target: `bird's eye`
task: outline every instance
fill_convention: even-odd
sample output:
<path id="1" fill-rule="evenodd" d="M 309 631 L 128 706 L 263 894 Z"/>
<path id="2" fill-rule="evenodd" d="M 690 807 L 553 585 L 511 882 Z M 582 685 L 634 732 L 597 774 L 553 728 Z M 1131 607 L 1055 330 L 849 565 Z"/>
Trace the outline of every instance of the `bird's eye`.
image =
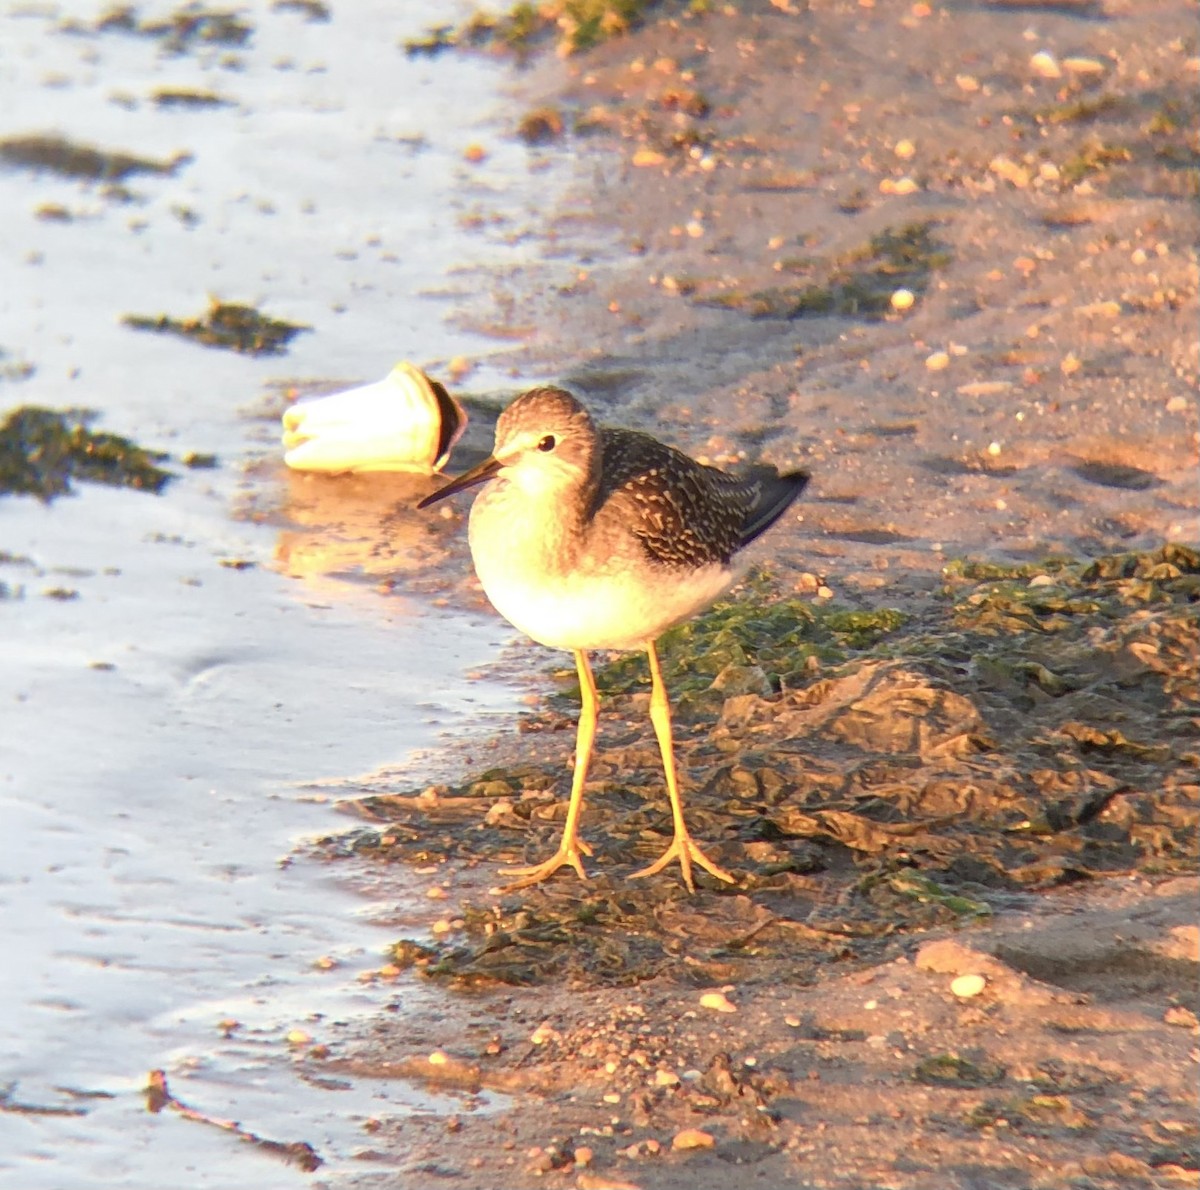
<path id="1" fill-rule="evenodd" d="M 556 438 L 552 435 L 546 435 L 540 439 L 536 446 L 538 450 L 544 452 L 549 452 L 555 449 L 556 443 Z"/>

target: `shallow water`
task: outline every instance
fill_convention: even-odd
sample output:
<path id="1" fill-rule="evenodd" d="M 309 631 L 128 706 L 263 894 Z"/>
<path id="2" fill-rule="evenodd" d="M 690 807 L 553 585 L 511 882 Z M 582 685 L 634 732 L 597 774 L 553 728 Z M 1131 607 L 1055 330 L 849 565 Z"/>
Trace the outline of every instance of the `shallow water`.
<path id="1" fill-rule="evenodd" d="M 271 379 L 376 379 L 404 355 L 426 365 L 462 353 L 477 359 L 496 345 L 446 322 L 463 271 L 527 260 L 521 237 L 478 230 L 477 207 L 527 212 L 553 192 L 553 171 L 530 171 L 526 148 L 506 138 L 497 110 L 508 67 L 475 57 L 407 58 L 398 43 L 449 15 L 446 5 L 388 0 L 316 23 L 294 9 L 246 6 L 255 33 L 245 47 L 202 46 L 174 56 L 146 36 L 67 32 L 64 22 L 94 23 L 100 4 L 7 4 L 0 8 L 0 138 L 42 132 L 154 158 L 193 154 L 172 176 L 134 175 L 124 202 L 90 182 L 0 168 L 0 364 L 30 364 L 32 376 L 0 380 L 0 415 L 22 403 L 98 409 L 101 427 L 171 451 L 177 478 L 162 496 L 89 487 L 50 506 L 11 497 L 0 503 L 0 578 L 15 596 L 0 602 L 0 929 L 8 955 L 0 981 L 0 1085 L 13 1084 L 0 1121 L 0 1184 L 17 1187 L 315 1185 L 363 1168 L 368 1115 L 488 1109 L 393 1083 L 348 1082 L 335 1092 L 306 1081 L 286 1037 L 292 1029 L 328 1041 L 342 1023 L 396 1001 L 395 992 L 354 981 L 392 936 L 374 920 L 403 913 L 403 887 L 387 907 L 365 901 L 314 863 L 284 861 L 300 839 L 341 826 L 318 782 L 404 761 L 460 721 L 512 710 L 513 691 L 466 676 L 512 634 L 497 620 L 438 611 L 419 599 L 327 578 L 319 556 L 297 565 L 273 417 L 260 418 Z M 200 315 L 210 294 L 314 327 L 282 359 L 239 356 L 123 327 L 123 314 Z M 152 1068 L 164 1068 L 178 1098 L 279 1142 L 309 1141 L 327 1162 L 313 1179 L 210 1128 L 146 1111 L 140 1092 Z M 201 87 L 231 100 L 228 107 L 157 107 L 150 94 L 159 86 Z M 219 469 L 188 471 L 177 460 L 185 450 L 216 452 Z M 489 148 L 483 171 L 462 160 L 473 139 Z M 280 515 L 234 517 L 248 503 Z M 344 548 L 328 555 L 354 579 Z M 404 491 L 387 486 L 381 516 Z"/>

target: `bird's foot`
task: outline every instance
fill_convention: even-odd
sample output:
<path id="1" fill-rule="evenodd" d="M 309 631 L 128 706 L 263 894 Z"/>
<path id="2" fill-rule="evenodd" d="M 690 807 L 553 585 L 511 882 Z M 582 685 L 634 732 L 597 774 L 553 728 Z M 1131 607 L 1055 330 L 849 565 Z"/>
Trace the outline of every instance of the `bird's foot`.
<path id="1" fill-rule="evenodd" d="M 588 878 L 582 864 L 581 855 L 592 856 L 592 847 L 582 840 L 563 838 L 555 854 L 541 864 L 519 868 L 500 868 L 501 874 L 516 876 L 517 879 L 493 891 L 502 894 L 528 887 L 546 880 L 561 867 L 568 864 L 573 867 L 581 880 L 587 882 Z"/>
<path id="2" fill-rule="evenodd" d="M 659 859 L 650 865 L 633 873 L 634 878 L 646 877 L 657 874 L 673 861 L 678 859 L 682 872 L 683 881 L 690 892 L 695 892 L 691 869 L 693 862 L 721 881 L 728 883 L 736 883 L 736 877 L 709 859 L 687 832 L 681 832 L 676 834 L 671 844 Z"/>

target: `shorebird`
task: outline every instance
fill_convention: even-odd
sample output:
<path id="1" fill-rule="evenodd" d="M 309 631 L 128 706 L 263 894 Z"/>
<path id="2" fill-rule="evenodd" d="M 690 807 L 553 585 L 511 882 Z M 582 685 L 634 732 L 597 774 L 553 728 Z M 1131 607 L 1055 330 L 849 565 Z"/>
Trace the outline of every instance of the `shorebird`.
<path id="1" fill-rule="evenodd" d="M 646 650 L 651 674 L 650 716 L 660 748 L 673 821 L 674 839 L 662 856 L 634 876 L 652 876 L 677 859 L 688 891 L 694 891 L 693 863 L 726 883 L 736 878 L 706 856 L 687 830 L 674 759 L 670 706 L 656 647 L 660 635 L 710 605 L 737 577 L 733 556 L 779 519 L 807 484 L 809 475 L 799 471 L 781 475 L 768 467 L 742 479 L 701 464 L 643 432 L 597 426 L 583 405 L 560 387 L 538 387 L 516 398 L 499 417 L 492 456 L 419 502 L 420 509 L 476 485 L 488 483 L 474 500 L 469 519 L 469 543 L 477 575 L 491 603 L 511 623 L 539 643 L 574 653 L 582 696 L 572 786 L 559 850 L 542 864 L 502 872 L 517 877 L 504 891 L 539 883 L 568 863 L 586 882 L 582 856 L 593 854 L 578 832 L 584 786 L 598 718 L 598 695 L 588 656 L 590 650 Z"/>

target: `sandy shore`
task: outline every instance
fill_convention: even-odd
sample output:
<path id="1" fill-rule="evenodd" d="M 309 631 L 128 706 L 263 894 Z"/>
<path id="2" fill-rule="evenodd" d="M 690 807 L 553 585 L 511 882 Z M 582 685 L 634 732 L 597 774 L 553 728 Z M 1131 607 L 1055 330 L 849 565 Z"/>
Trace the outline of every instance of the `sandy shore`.
<path id="1" fill-rule="evenodd" d="M 685 898 L 668 882 L 633 892 L 623 875 L 662 824 L 640 801 L 658 795 L 644 693 L 614 679 L 615 706 L 592 777 L 597 880 L 586 890 L 566 879 L 519 897 L 490 897 L 493 865 L 552 845 L 570 750 L 570 712 L 540 709 L 515 734 L 442 759 L 465 785 L 407 798 L 383 777 L 358 809 L 373 825 L 329 850 L 418 863 L 436 946 L 404 948 L 378 978 L 406 985 L 409 962 L 456 985 L 398 1036 L 392 1020 L 314 1060 L 318 1067 L 510 1093 L 512 1109 L 442 1121 L 381 1121 L 362 1147 L 403 1155 L 412 1185 L 452 1176 L 456 1185 L 1038 1187 L 1197 1184 L 1195 860 L 1196 803 L 1194 574 L 1161 557 L 1087 580 L 1087 559 L 1196 539 L 1196 58 L 1188 4 L 876 3 L 741 6 L 656 22 L 571 62 L 551 94 L 536 71 L 519 104 L 553 104 L 575 128 L 581 164 L 577 195 L 540 230 L 550 244 L 596 242 L 590 259 L 511 274 L 470 317 L 535 326 L 513 366 L 567 383 L 609 420 L 644 426 L 719 465 L 754 458 L 813 471 L 812 496 L 761 552 L 774 572 L 767 607 L 828 587 L 842 609 L 898 609 L 908 628 L 853 639 L 835 625 L 805 675 L 742 657 L 767 683 L 684 714 L 680 740 L 700 831 L 748 876 L 741 887 Z M 1010 570 L 941 572 L 965 555 L 1018 566 Z M 1052 554 L 1076 560 L 1065 572 L 1041 562 Z"/>

